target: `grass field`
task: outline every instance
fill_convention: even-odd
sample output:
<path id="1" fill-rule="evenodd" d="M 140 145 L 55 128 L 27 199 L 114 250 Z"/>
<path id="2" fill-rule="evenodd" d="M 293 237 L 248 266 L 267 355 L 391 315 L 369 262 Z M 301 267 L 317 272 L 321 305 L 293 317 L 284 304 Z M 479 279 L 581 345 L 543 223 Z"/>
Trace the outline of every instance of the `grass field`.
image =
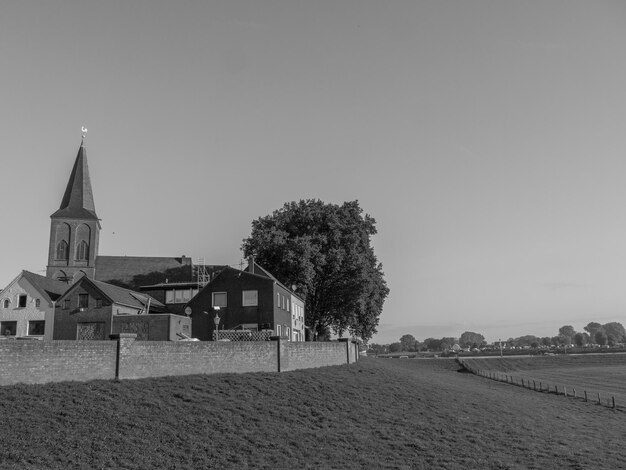
<path id="1" fill-rule="evenodd" d="M 587 391 L 589 398 L 597 400 L 598 392 L 603 402 L 614 397 L 618 408 L 626 409 L 626 354 L 602 354 L 600 355 L 581 355 L 517 358 L 509 358 L 469 359 L 465 360 L 467 364 L 476 369 L 503 373 L 518 379 L 534 380 L 539 387 L 539 381 L 545 389 L 549 384 L 553 390 L 555 384 L 559 389 L 568 388 L 570 395 L 575 389 L 578 396 L 582 396 L 583 392 Z"/>
<path id="2" fill-rule="evenodd" d="M 626 413 L 553 395 L 542 394 L 457 371 L 459 365 L 451 359 L 364 359 L 356 364 L 282 373 L 196 376 L 115 382 L 65 383 L 0 387 L 0 469 L 86 468 L 169 469 L 229 468 L 422 469 L 623 468 L 626 437 Z"/>

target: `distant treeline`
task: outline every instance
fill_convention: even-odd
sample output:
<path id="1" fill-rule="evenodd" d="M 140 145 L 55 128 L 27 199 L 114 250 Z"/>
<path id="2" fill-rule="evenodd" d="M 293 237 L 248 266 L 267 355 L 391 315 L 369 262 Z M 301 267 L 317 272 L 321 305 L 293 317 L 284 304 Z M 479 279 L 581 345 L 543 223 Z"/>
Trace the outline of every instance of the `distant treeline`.
<path id="1" fill-rule="evenodd" d="M 551 337 L 540 337 L 532 335 L 528 335 L 502 340 L 502 347 L 507 349 L 516 348 L 546 348 L 560 346 L 572 346 L 583 347 L 587 345 L 608 346 L 612 347 L 626 343 L 626 330 L 620 322 L 613 322 L 602 324 L 595 322 L 590 322 L 584 327 L 582 332 L 578 332 L 570 325 L 565 325 L 558 329 L 558 335 Z M 376 354 L 392 353 L 403 351 L 411 352 L 428 351 L 446 351 L 454 349 L 479 349 L 500 348 L 500 340 L 489 345 L 482 334 L 466 331 L 459 337 L 428 338 L 423 341 L 419 341 L 412 334 L 406 334 L 401 337 L 398 342 L 383 345 L 374 343 L 370 344 L 368 350 Z"/>

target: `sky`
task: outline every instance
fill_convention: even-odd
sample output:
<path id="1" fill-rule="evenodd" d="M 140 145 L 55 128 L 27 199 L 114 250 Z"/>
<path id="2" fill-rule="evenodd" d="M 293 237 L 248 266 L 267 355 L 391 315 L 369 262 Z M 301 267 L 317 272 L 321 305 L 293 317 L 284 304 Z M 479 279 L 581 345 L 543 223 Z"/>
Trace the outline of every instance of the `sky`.
<path id="1" fill-rule="evenodd" d="M 313 198 L 330 203 L 358 200 L 364 211 L 376 219 L 378 232 L 372 241 L 390 290 L 373 342 L 390 343 L 409 333 L 421 340 L 478 331 L 489 341 L 525 335 L 554 336 L 565 323 L 580 331 L 589 322 L 626 321 L 626 131 L 626 2 L 563 0 L 326 0 L 178 0 L 37 1 L 5 0 L 0 3 L 0 138 L 3 261 L 0 265 L 0 285 L 6 286 L 23 268 L 43 275 L 46 264 L 51 214 L 58 208 L 81 140 L 81 126 L 87 127 L 86 148 L 97 213 L 102 220 L 100 255 L 185 256 L 211 264 L 239 264 L 242 240 L 250 234 L 251 222 L 291 201 Z"/>

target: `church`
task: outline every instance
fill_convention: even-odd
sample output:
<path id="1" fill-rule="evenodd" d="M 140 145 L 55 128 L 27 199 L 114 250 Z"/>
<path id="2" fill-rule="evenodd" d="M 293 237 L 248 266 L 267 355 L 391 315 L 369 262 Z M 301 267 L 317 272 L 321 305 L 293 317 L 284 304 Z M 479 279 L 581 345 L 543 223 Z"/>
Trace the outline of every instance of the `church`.
<path id="1" fill-rule="evenodd" d="M 304 301 L 251 259 L 245 271 L 219 265 L 194 265 L 189 257 L 104 256 L 99 254 L 100 220 L 96 212 L 83 136 L 60 206 L 51 216 L 46 277 L 23 270 L 0 294 L 0 338 L 45 339 L 107 339 L 111 333 L 137 333 L 138 339 L 161 340 L 177 340 L 195 338 L 209 340 L 218 338 L 218 315 L 209 318 L 207 312 L 221 312 L 223 320 L 220 328 L 248 332 L 263 331 L 268 338 L 272 334 L 285 337 L 291 341 L 303 341 L 305 337 L 304 314 Z M 160 331 L 162 337 L 155 336 L 151 331 Z"/>
<path id="2" fill-rule="evenodd" d="M 193 278 L 193 267 L 191 259 L 184 256 L 178 257 L 149 257 L 105 256 L 99 255 L 98 250 L 101 225 L 95 209 L 94 198 L 88 169 L 86 149 L 83 138 L 59 209 L 51 215 L 51 223 L 46 277 L 71 284 L 82 276 L 136 290 L 143 285 L 159 283 L 167 280 L 173 282 L 191 282 Z"/>

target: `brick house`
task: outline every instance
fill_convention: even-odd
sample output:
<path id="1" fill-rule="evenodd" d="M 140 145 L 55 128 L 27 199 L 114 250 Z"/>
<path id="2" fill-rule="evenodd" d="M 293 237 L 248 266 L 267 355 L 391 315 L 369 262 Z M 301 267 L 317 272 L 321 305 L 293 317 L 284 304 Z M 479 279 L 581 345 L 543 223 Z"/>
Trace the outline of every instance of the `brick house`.
<path id="1" fill-rule="evenodd" d="M 47 326 L 46 320 L 51 317 L 55 302 L 68 288 L 68 284 L 23 270 L 4 290 L 0 291 L 0 336 L 20 338 L 27 337 L 41 339 L 51 339 L 52 328 Z"/>
<path id="2" fill-rule="evenodd" d="M 85 275 L 78 280 L 57 300 L 54 312 L 53 340 L 104 340 L 114 333 L 136 333 L 139 340 L 178 340 L 188 338 L 191 332 L 191 322 L 189 318 L 165 313 L 165 306 L 148 295 L 91 279 Z"/>
<path id="3" fill-rule="evenodd" d="M 292 341 L 304 341 L 304 301 L 282 284 L 277 279 L 251 259 L 245 271 L 226 267 L 218 274 L 185 305 L 184 312 L 192 318 L 192 336 L 201 340 L 212 340 L 215 330 L 214 318 L 216 314 L 220 317 L 219 330 L 246 330 L 250 331 L 271 330 L 273 334 L 287 338 Z"/>
<path id="4" fill-rule="evenodd" d="M 197 280 L 185 282 L 172 282 L 166 278 L 166 282 L 156 283 L 157 284 L 139 286 L 138 290 L 152 297 L 165 305 L 170 312 L 175 314 L 184 315 L 184 309 L 186 305 L 199 291 L 199 284 Z M 202 275 L 206 278 L 207 282 L 216 277 L 226 266 L 222 265 L 203 265 L 198 268 L 202 269 Z"/>

